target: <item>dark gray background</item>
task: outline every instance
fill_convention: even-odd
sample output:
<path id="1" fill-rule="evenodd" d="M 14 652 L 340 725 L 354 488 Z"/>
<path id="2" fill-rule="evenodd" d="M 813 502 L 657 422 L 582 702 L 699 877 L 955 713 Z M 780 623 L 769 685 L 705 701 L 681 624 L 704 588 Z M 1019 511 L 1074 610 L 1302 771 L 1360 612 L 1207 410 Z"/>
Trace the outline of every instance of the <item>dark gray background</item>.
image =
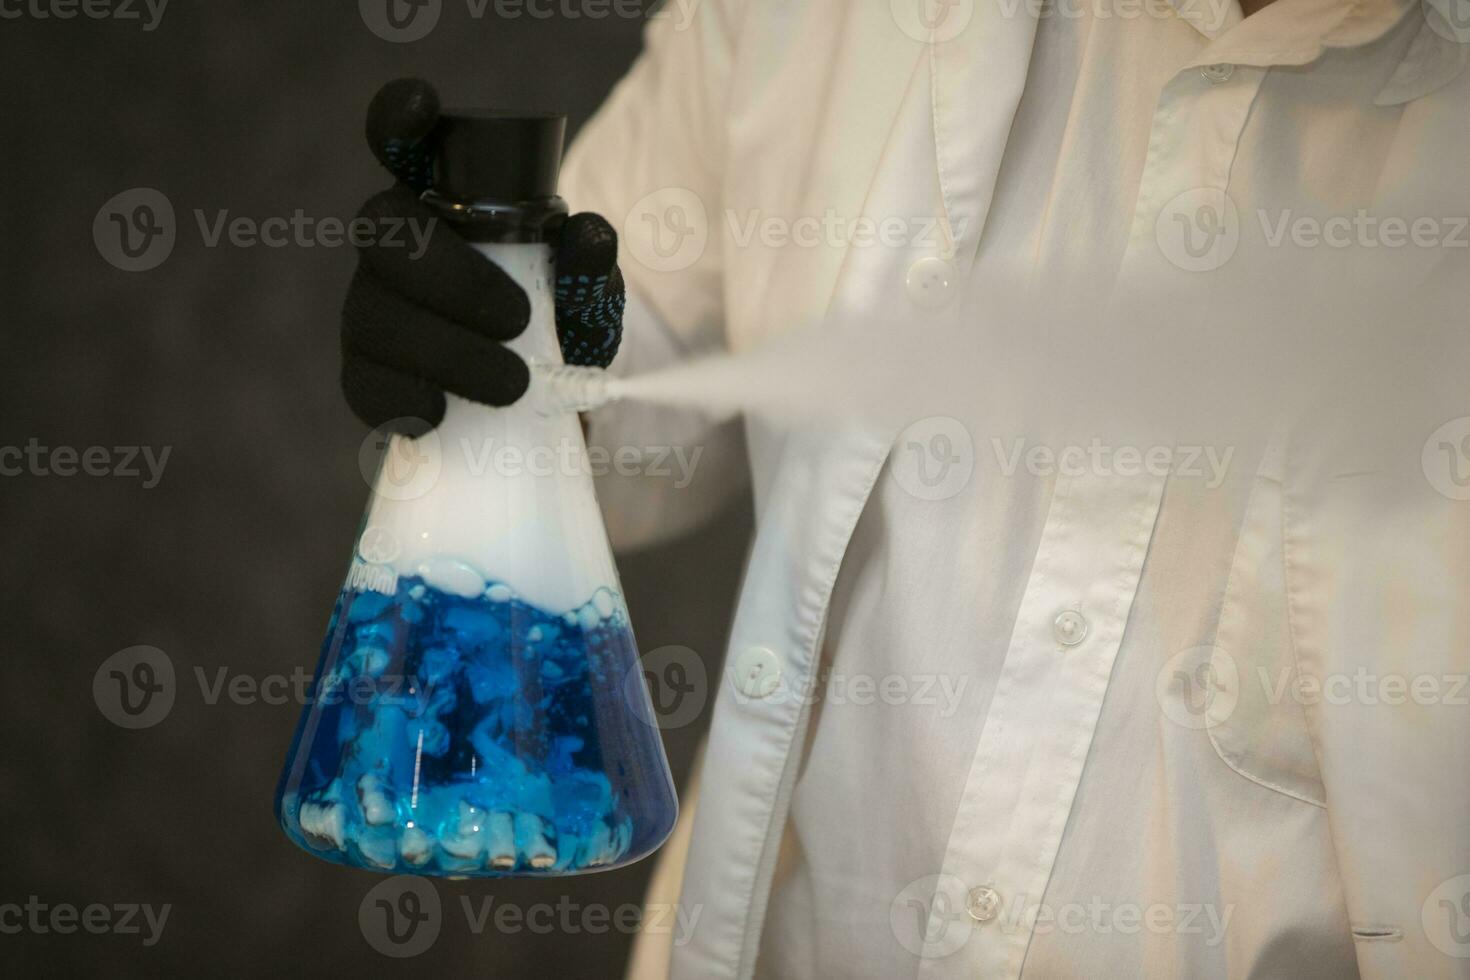
<path id="1" fill-rule="evenodd" d="M 5 680 L 1 697 L 0 903 L 170 903 L 170 919 L 156 947 L 126 935 L 0 934 L 6 975 L 383 975 L 617 977 L 631 936 L 471 933 L 458 906 L 461 895 L 527 906 L 570 896 L 582 907 L 638 902 L 651 865 L 559 882 L 439 883 L 445 922 L 433 948 L 414 959 L 391 960 L 371 950 L 358 926 L 358 905 L 380 877 L 318 862 L 291 846 L 273 822 L 271 800 L 299 706 L 204 702 L 194 670 L 262 678 L 312 669 L 367 493 L 356 459 L 364 433 L 337 394 L 336 317 L 355 260 L 350 248 L 204 247 L 192 212 L 350 218 L 365 196 L 387 184 L 362 143 L 362 113 L 378 84 L 409 73 L 433 79 L 449 103 L 563 108 L 580 125 L 637 53 L 643 17 L 474 18 L 462 0 L 447 0 L 436 30 L 418 43 L 390 44 L 367 30 L 353 1 L 172 0 L 156 30 L 145 34 L 139 21 L 25 18 L 0 22 L 0 71 L 5 91 L 4 354 L 0 364 L 0 445 L 172 447 L 158 487 L 123 477 L 0 476 Z M 717 671 L 749 523 L 745 504 L 693 538 L 619 561 L 641 647 L 690 646 Z M 93 703 L 92 676 L 111 653 L 139 643 L 162 648 L 178 670 L 178 701 L 164 722 L 140 732 L 114 727 Z M 131 274 L 106 264 L 92 242 L 92 220 L 108 198 L 135 186 L 157 188 L 178 213 L 178 246 L 160 268 Z M 677 779 L 685 773 L 705 718 L 665 735 Z"/>

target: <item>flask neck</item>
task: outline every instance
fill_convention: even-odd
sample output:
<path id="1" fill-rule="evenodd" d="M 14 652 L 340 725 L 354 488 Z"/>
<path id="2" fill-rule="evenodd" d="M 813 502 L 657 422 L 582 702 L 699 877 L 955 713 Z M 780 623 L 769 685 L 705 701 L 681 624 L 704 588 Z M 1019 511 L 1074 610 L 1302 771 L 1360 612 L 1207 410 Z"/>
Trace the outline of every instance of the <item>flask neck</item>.
<path id="1" fill-rule="evenodd" d="M 458 197 L 430 187 L 422 196 L 422 201 L 444 217 L 461 237 L 474 244 L 536 244 L 554 241 L 568 213 L 566 202 L 558 196 L 553 196 L 516 201 Z"/>

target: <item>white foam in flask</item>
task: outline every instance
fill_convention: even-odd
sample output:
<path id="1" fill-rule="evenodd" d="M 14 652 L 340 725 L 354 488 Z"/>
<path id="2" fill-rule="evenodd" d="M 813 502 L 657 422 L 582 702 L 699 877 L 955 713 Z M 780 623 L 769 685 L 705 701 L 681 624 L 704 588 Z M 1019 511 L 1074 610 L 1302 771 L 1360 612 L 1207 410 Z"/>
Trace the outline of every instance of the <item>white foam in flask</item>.
<path id="1" fill-rule="evenodd" d="M 601 590 L 618 595 L 618 581 L 595 496 L 587 451 L 576 413 L 546 410 L 549 375 L 545 368 L 562 364 L 554 323 L 550 245 L 489 243 L 476 246 L 521 285 L 531 300 L 531 321 L 524 333 L 505 345 L 533 366 L 532 389 L 514 405 L 492 410 L 449 394 L 445 417 L 437 429 L 417 439 L 392 436 L 377 475 L 358 557 L 391 567 L 395 578 L 418 577 L 434 588 L 468 597 L 480 591 L 509 588 L 526 601 L 548 612 L 567 613 L 595 599 Z"/>
<path id="2" fill-rule="evenodd" d="M 508 589 L 546 612 L 567 613 L 620 590 L 595 495 L 582 430 L 575 413 L 555 410 L 546 390 L 563 364 L 554 319 L 552 234 L 567 209 L 554 192 L 564 121 L 560 116 L 476 112 L 447 114 L 441 126 L 435 188 L 424 196 L 478 249 L 520 285 L 530 299 L 531 317 L 525 332 L 505 345 L 532 366 L 532 389 L 514 405 L 492 410 L 449 394 L 446 415 L 438 429 L 420 438 L 392 437 L 383 456 L 364 530 L 363 560 L 390 567 L 394 580 L 411 575 L 440 590 L 468 597 L 478 591 Z"/>

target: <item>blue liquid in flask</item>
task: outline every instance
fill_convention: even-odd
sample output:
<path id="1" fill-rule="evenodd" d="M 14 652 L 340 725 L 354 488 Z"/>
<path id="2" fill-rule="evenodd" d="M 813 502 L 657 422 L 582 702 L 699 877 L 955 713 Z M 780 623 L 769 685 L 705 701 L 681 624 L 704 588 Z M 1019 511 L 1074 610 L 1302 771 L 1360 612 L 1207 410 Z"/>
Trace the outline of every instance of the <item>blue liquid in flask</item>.
<path id="1" fill-rule="evenodd" d="M 303 715 L 277 801 L 278 817 L 294 842 L 329 861 L 385 872 L 455 876 L 558 875 L 607 869 L 635 861 L 655 849 L 670 832 L 677 812 L 657 731 L 642 696 L 637 653 L 622 601 L 605 589 L 580 608 L 557 616 L 527 603 L 499 584 L 472 598 L 437 590 L 419 577 L 398 580 L 391 594 L 344 589 L 333 613 L 310 709 Z"/>

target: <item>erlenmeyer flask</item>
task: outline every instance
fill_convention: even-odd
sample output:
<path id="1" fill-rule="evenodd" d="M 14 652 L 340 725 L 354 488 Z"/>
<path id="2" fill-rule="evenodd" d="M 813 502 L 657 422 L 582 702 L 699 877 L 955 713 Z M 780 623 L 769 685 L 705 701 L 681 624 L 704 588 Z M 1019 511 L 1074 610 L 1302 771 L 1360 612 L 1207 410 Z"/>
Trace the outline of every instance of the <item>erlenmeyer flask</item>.
<path id="1" fill-rule="evenodd" d="M 387 872 L 453 876 L 566 875 L 606 869 L 633 862 L 659 846 L 674 826 L 677 803 L 593 486 L 579 419 L 574 412 L 547 412 L 535 389 L 546 377 L 533 369 L 533 391 L 511 408 L 491 409 L 453 397 L 441 426 L 418 439 L 391 436 L 382 457 L 346 582 L 331 617 L 310 702 L 302 715 L 277 795 L 276 812 L 289 838 L 309 852 L 337 863 Z M 447 114 L 441 125 L 435 189 L 424 195 L 461 233 L 523 286 L 534 310 L 527 331 L 508 346 L 535 367 L 562 364 L 554 324 L 551 238 L 567 209 L 554 192 L 565 119 L 485 114 Z"/>

